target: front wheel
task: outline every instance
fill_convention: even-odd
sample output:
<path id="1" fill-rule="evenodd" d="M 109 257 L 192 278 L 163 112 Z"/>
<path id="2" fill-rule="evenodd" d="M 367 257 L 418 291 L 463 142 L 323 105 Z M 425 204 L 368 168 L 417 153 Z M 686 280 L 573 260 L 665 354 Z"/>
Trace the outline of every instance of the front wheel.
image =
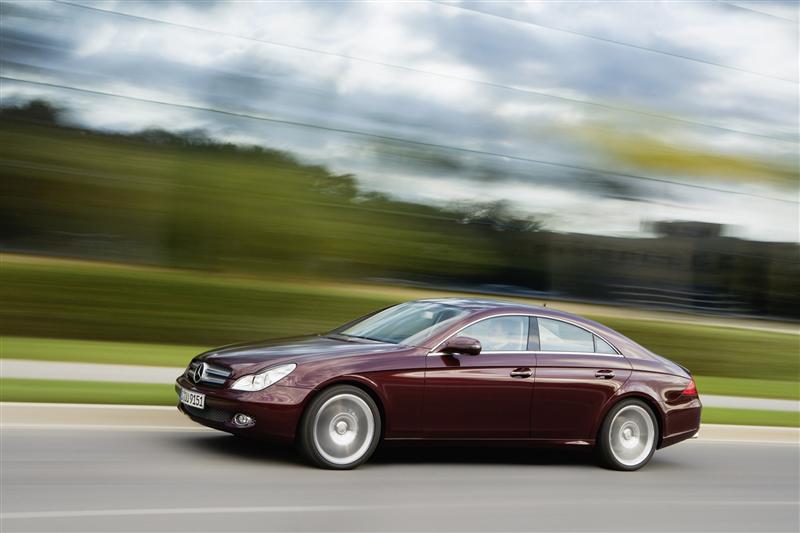
<path id="1" fill-rule="evenodd" d="M 658 427 L 653 412 L 644 402 L 637 400 L 625 400 L 616 405 L 607 415 L 601 427 L 597 441 L 597 452 L 602 465 L 615 470 L 632 471 L 637 470 L 649 462 L 656 448 L 658 436 Z"/>
<path id="2" fill-rule="evenodd" d="M 304 413 L 299 434 L 301 450 L 310 461 L 319 467 L 331 469 L 351 469 L 365 462 L 376 449 L 381 433 L 381 420 L 379 411 L 373 399 L 364 390 L 348 385 L 339 385 L 325 390 L 312 400 Z"/>

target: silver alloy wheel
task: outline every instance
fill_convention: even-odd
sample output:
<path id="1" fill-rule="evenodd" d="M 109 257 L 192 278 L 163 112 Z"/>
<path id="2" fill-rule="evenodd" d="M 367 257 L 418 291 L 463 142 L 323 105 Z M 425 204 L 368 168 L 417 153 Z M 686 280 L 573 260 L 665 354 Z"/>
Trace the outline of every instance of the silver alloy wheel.
<path id="1" fill-rule="evenodd" d="M 330 398 L 318 409 L 314 419 L 313 428 L 313 444 L 320 455 L 328 462 L 339 465 L 351 464 L 361 458 L 371 445 L 375 431 L 375 423 L 372 411 L 367 403 L 361 397 L 348 393 L 336 395 Z"/>
<path id="2" fill-rule="evenodd" d="M 608 437 L 611 452 L 616 460 L 623 465 L 630 467 L 635 466 L 648 458 L 655 442 L 655 427 L 651 415 L 642 407 L 638 405 L 628 405 L 619 410 L 615 415 L 610 425 Z"/>

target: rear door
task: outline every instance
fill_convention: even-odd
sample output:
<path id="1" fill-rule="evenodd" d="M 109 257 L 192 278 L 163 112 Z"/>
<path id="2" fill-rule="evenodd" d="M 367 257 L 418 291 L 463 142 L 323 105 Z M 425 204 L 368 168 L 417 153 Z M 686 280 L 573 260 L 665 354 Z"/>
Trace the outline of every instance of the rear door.
<path id="1" fill-rule="evenodd" d="M 593 439 L 593 428 L 604 406 L 631 375 L 631 367 L 628 361 L 603 339 L 578 325 L 557 319 L 539 317 L 531 322 L 532 335 L 538 335 L 539 352 L 537 356 L 536 381 L 533 396 L 531 415 L 532 438 L 580 440 Z"/>

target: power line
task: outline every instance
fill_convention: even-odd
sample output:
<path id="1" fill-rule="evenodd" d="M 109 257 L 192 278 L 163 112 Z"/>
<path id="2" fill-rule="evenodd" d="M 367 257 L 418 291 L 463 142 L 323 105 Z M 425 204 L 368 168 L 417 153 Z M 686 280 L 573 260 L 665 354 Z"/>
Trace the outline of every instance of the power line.
<path id="1" fill-rule="evenodd" d="M 428 0 L 433 3 L 451 8 L 457 9 L 514 22 L 569 34 L 603 42 L 676 58 L 740 72 L 794 84 L 798 84 L 798 80 L 785 78 L 712 61 L 667 51 L 650 48 L 601 36 L 584 33 L 568 29 L 532 21 L 519 19 L 504 15 L 485 11 L 463 5 L 452 4 L 438 0 Z"/>
<path id="2" fill-rule="evenodd" d="M 736 3 L 723 1 L 724 0 L 718 0 L 718 3 L 721 4 L 727 5 L 731 7 L 736 8 L 765 16 L 776 19 L 792 23 L 797 27 L 799 21 L 797 20 L 784 17 L 763 11 L 744 6 Z"/>
<path id="3" fill-rule="evenodd" d="M 251 37 L 149 17 L 135 15 L 117 11 L 74 3 L 62 0 L 50 0 L 54 3 L 70 7 L 128 18 L 140 21 L 178 27 L 184 29 L 214 34 L 258 43 L 266 45 L 335 57 L 374 65 L 475 84 L 493 88 L 517 92 L 616 111 L 714 129 L 731 133 L 752 136 L 787 143 L 798 144 L 798 140 L 790 139 L 717 125 L 703 122 L 613 105 L 526 88 L 431 71 L 407 66 L 389 63 L 351 55 Z"/>
<path id="4" fill-rule="evenodd" d="M 778 202 L 796 204 L 797 201 L 769 196 L 702 185 L 681 182 L 605 169 L 601 169 L 500 153 L 402 138 L 362 131 L 302 122 L 260 115 L 145 98 L 47 82 L 24 79 L 0 75 L 1 80 L 74 91 L 89 94 L 122 99 L 144 103 L 162 105 L 195 111 L 208 112 L 228 116 L 266 122 L 283 125 L 307 128 L 356 136 L 366 137 L 415 146 L 445 150 L 456 152 L 523 162 L 568 169 L 629 179 L 670 185 L 712 192 L 745 196 L 759 198 Z"/>

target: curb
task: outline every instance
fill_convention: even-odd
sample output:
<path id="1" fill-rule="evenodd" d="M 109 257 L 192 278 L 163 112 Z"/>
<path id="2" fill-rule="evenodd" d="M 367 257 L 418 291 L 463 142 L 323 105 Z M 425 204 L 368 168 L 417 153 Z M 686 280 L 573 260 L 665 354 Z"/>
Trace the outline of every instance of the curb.
<path id="1" fill-rule="evenodd" d="M 764 426 L 732 425 L 715 424 L 702 424 L 697 439 L 706 442 L 741 442 L 764 443 L 775 443 L 800 445 L 800 428 Z"/>

